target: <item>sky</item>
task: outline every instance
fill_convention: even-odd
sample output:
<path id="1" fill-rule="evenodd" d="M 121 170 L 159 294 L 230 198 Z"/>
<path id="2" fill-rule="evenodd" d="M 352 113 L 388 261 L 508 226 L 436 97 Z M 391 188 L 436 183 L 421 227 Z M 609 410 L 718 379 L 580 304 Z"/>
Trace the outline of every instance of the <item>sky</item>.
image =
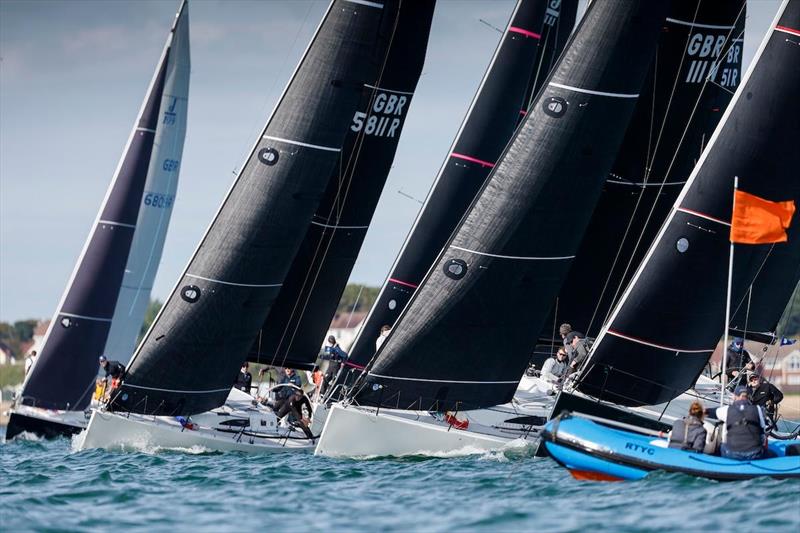
<path id="1" fill-rule="evenodd" d="M 0 0 L 0 321 L 50 317 L 56 307 L 96 215 L 132 127 L 170 27 L 178 1 Z M 188 261 L 268 117 L 327 6 L 327 0 L 190 0 L 191 77 L 187 134 L 176 201 L 153 296 L 164 301 Z M 424 69 L 405 123 L 396 158 L 350 281 L 378 286 L 383 281 L 450 146 L 501 35 L 482 21 L 503 28 L 515 4 L 512 0 L 438 0 Z M 749 0 L 743 60 L 746 69 L 777 10 L 778 0 Z"/>

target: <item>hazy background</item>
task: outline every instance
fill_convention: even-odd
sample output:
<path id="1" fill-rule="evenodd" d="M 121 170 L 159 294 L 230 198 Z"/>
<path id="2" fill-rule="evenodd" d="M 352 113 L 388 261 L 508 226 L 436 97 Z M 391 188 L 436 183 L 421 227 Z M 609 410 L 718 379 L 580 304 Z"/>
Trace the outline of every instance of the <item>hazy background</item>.
<path id="1" fill-rule="evenodd" d="M 52 315 L 106 191 L 154 69 L 178 4 L 177 0 L 86 1 L 0 0 L 0 321 Z M 177 198 L 153 296 L 164 300 L 185 265 L 263 125 L 328 4 L 326 0 L 190 0 L 192 63 L 188 127 Z M 422 200 L 426 195 L 501 35 L 478 19 L 504 28 L 514 4 L 513 0 L 440 0 L 436 9 L 425 68 L 408 114 L 395 162 L 351 280 L 372 285 L 381 284 L 421 204 L 397 192 Z M 749 0 L 744 55 L 746 68 L 778 7 L 777 0 Z"/>

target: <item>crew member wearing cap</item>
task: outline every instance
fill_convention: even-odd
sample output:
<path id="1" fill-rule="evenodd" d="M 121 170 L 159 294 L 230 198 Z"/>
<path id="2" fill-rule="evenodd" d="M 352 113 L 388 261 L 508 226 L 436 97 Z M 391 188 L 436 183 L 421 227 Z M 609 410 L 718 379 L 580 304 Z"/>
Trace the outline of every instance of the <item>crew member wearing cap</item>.
<path id="1" fill-rule="evenodd" d="M 125 366 L 118 361 L 112 360 L 108 360 L 103 354 L 99 358 L 99 365 L 105 372 L 105 378 L 107 382 L 110 380 L 107 389 L 109 394 L 120 385 L 120 382 L 125 372 Z"/>
<path id="2" fill-rule="evenodd" d="M 749 398 L 749 390 L 747 386 L 741 385 L 734 390 L 735 400 L 731 405 L 706 410 L 706 414 L 725 423 L 726 430 L 721 448 L 721 456 L 738 460 L 752 460 L 762 458 L 766 450 L 766 418 L 762 408 L 752 404 Z"/>
<path id="3" fill-rule="evenodd" d="M 748 374 L 748 385 L 751 402 L 755 405 L 763 408 L 771 419 L 775 419 L 777 405 L 783 400 L 783 394 L 778 388 L 761 377 L 757 372 Z"/>

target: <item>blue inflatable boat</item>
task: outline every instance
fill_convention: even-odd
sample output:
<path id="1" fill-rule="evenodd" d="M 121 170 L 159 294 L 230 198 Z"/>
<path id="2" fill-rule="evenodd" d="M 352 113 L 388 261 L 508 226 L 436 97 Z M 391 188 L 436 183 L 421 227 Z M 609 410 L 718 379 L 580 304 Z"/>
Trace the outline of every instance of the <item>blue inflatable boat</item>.
<path id="1" fill-rule="evenodd" d="M 576 479 L 609 481 L 624 480 L 638 480 L 657 470 L 683 473 L 718 480 L 738 480 L 758 477 L 785 478 L 800 478 L 800 440 L 770 440 L 769 447 L 772 457 L 756 460 L 736 460 L 666 447 L 666 439 L 636 433 L 606 426 L 577 414 L 565 413 L 547 423 L 541 435 L 542 441 L 549 455 L 566 468 Z"/>

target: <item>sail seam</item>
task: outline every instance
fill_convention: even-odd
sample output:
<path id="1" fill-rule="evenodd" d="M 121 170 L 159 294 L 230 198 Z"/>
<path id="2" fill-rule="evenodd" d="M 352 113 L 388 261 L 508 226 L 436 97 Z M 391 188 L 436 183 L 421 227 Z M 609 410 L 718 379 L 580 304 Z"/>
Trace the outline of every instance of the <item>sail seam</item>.
<path id="1" fill-rule="evenodd" d="M 405 377 L 400 377 L 369 373 L 369 376 L 386 379 L 412 381 L 442 383 L 469 384 L 512 384 L 516 385 L 520 380 L 500 381 L 477 381 L 455 380 L 445 380 L 429 379 Z"/>
<path id="2" fill-rule="evenodd" d="M 634 186 L 648 187 L 651 186 L 662 186 L 684 185 L 687 181 L 671 182 L 632 182 L 609 179 L 608 178 L 607 183 Z"/>
<path id="3" fill-rule="evenodd" d="M 705 214 L 682 207 L 679 207 L 675 210 L 682 212 L 693 215 L 711 221 L 727 226 L 731 227 L 731 224 L 720 219 L 715 218 Z"/>
<path id="4" fill-rule="evenodd" d="M 89 320 L 101 322 L 111 322 L 113 318 L 105 318 L 89 316 L 70 313 L 64 312 L 60 312 L 59 315 L 69 317 Z"/>
<path id="5" fill-rule="evenodd" d="M 527 256 L 515 256 L 494 254 L 476 251 L 453 245 L 450 245 L 451 248 L 475 254 L 497 258 L 519 260 L 567 260 L 575 258 L 575 255 L 565 256 L 541 257 Z"/>
<path id="6" fill-rule="evenodd" d="M 450 157 L 461 159 L 479 164 L 486 167 L 493 168 L 495 165 L 495 163 L 483 160 L 470 156 L 453 152 L 450 155 Z"/>
<path id="7" fill-rule="evenodd" d="M 102 220 L 98 220 L 98 224 L 103 224 L 124 227 L 125 227 L 133 229 L 137 228 L 135 224 L 130 224 L 124 223 L 105 220 L 100 219 Z"/>
<path id="8" fill-rule="evenodd" d="M 187 273 L 186 277 L 194 278 L 221 284 L 228 285 L 246 287 L 266 288 L 271 287 L 279 287 L 283 284 L 252 284 L 231 282 L 222 280 L 204 277 L 197 275 Z"/>
<path id="9" fill-rule="evenodd" d="M 393 278 L 389 278 L 388 281 L 402 285 L 407 286 L 414 289 L 418 288 L 418 285 L 417 285 L 407 282 Z"/>
<path id="10" fill-rule="evenodd" d="M 145 132 L 155 133 L 157 131 L 154 129 L 146 128 L 142 127 L 138 127 L 137 126 L 136 131 L 140 131 Z"/>
<path id="11" fill-rule="evenodd" d="M 517 33 L 536 39 L 541 39 L 541 34 L 536 33 L 519 27 L 512 26 L 507 30 L 510 32 Z"/>
<path id="12" fill-rule="evenodd" d="M 367 6 L 370 7 L 374 7 L 379 9 L 383 9 L 384 5 L 366 0 L 344 0 L 351 3 Z"/>
<path id="13" fill-rule="evenodd" d="M 673 18 L 666 17 L 666 21 L 675 24 L 693 27 L 699 28 L 714 29 L 731 29 L 736 26 L 724 25 L 717 25 L 697 23 L 689 21 L 685 21 Z"/>
<path id="14" fill-rule="evenodd" d="M 384 88 L 377 86 L 369 84 L 364 84 L 365 87 L 376 90 L 389 92 L 401 94 L 412 95 L 414 94 L 414 92 L 397 90 Z"/>
<path id="15" fill-rule="evenodd" d="M 127 383 L 123 386 L 126 387 L 163 392 L 179 393 L 184 394 L 203 394 L 230 391 L 230 387 L 220 389 L 204 390 L 197 391 L 187 390 L 166 389 L 162 388 L 149 387 Z"/>
<path id="16" fill-rule="evenodd" d="M 318 145 L 296 141 L 278 137 L 267 135 L 265 135 L 261 138 L 268 140 L 272 140 L 286 143 L 299 146 L 334 152 L 341 152 L 340 148 L 329 147 L 321 145 Z"/>
<path id="17" fill-rule="evenodd" d="M 776 31 L 779 31 L 785 33 L 791 34 L 796 36 L 800 36 L 800 30 L 795 29 L 784 26 L 778 25 L 775 28 Z"/>
<path id="18" fill-rule="evenodd" d="M 644 345 L 672 352 L 689 353 L 709 353 L 715 351 L 712 349 L 707 349 L 701 350 L 676 348 L 658 344 L 622 334 L 614 330 L 608 329 L 607 332 L 612 335 L 625 340 Z"/>
<path id="19" fill-rule="evenodd" d="M 548 85 L 552 87 L 560 88 L 577 92 L 594 95 L 621 98 L 638 98 L 640 94 L 606 92 L 580 88 L 564 84 L 554 82 L 550 82 Z"/>

